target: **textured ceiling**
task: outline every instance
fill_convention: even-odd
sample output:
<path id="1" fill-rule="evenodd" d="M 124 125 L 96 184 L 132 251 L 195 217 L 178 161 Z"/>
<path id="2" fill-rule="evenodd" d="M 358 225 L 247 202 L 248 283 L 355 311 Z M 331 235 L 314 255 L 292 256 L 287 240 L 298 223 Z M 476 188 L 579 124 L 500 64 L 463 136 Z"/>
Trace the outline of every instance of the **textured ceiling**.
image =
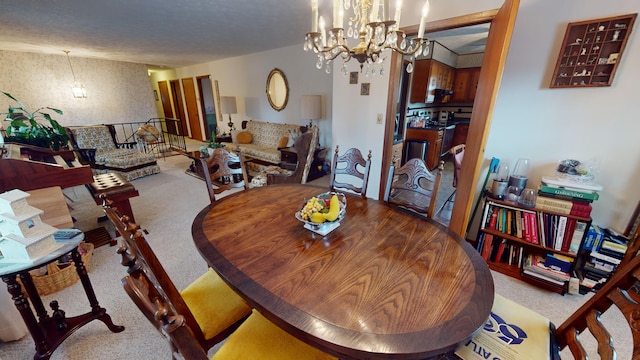
<path id="1" fill-rule="evenodd" d="M 310 28 L 310 2 L 306 0 L 89 0 L 0 0 L 0 50 L 19 51 L 65 55 L 62 50 L 70 50 L 70 56 L 94 58 L 147 64 L 156 67 L 171 68 L 196 64 L 302 43 L 305 34 Z M 479 40 L 453 37 L 449 41 L 439 41 L 452 50 L 461 53 L 466 52 L 460 46 Z"/>

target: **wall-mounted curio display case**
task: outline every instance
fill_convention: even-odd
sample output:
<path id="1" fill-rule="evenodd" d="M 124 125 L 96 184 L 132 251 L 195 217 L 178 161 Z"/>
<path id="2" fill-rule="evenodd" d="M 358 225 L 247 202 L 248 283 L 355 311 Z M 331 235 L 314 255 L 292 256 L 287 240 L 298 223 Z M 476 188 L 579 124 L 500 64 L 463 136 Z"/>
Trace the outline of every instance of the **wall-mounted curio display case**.
<path id="1" fill-rule="evenodd" d="M 627 15 L 569 23 L 565 35 L 550 86 L 552 88 L 610 86 L 638 13 Z"/>

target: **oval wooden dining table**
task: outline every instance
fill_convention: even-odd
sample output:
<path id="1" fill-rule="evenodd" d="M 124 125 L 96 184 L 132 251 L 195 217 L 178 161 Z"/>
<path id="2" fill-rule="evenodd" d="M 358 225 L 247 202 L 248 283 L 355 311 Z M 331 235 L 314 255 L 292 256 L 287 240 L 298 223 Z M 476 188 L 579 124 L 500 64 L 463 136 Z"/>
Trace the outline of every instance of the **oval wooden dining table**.
<path id="1" fill-rule="evenodd" d="M 238 192 L 206 207 L 198 214 L 192 225 L 193 239 L 201 255 L 239 295 L 275 324 L 305 342 L 343 359 L 424 359 L 451 352 L 461 343 L 469 339 L 489 316 L 494 296 L 493 280 L 487 265 L 471 245 L 433 220 L 425 220 L 376 200 L 347 195 L 346 215 L 337 228 L 323 237 L 305 228 L 294 216 L 308 198 L 328 190 L 320 187 L 305 185 L 274 185 Z"/>

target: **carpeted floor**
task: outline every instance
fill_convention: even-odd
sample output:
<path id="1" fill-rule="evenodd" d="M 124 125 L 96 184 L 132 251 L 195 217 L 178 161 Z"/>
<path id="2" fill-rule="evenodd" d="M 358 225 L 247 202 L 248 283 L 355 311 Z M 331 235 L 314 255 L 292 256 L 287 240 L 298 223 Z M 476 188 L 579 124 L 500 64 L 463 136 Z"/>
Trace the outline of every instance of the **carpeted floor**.
<path id="1" fill-rule="evenodd" d="M 162 170 L 159 174 L 135 180 L 134 184 L 141 196 L 130 199 L 137 222 L 148 231 L 148 240 L 178 288 L 183 288 L 207 270 L 207 265 L 196 250 L 191 237 L 191 224 L 196 214 L 208 204 L 208 196 L 203 182 L 184 173 L 190 161 L 186 156 L 174 156 L 158 160 Z M 105 307 L 116 324 L 125 326 L 125 331 L 118 333 L 110 333 L 104 324 L 95 321 L 77 331 L 62 343 L 52 356 L 52 360 L 117 359 L 171 359 L 170 349 L 166 342 L 141 314 L 126 295 L 120 284 L 120 279 L 125 276 L 125 269 L 121 264 L 115 248 L 107 245 L 95 249 L 90 277 L 100 304 Z M 559 324 L 586 300 L 588 296 L 563 296 L 545 291 L 497 273 L 493 273 L 496 292 L 525 306 L 551 319 L 555 324 Z M 104 226 L 113 234 L 113 230 L 108 222 L 98 223 L 96 219 L 103 215 L 100 207 L 95 204 L 84 187 L 65 189 L 66 194 L 74 201 L 72 215 L 76 220 L 76 227 L 86 231 Z M 43 298 L 45 305 L 55 298 L 69 317 L 88 311 L 89 306 L 80 283 Z M 33 358 L 34 344 L 29 335 L 20 340 L 8 343 L 0 343 L 0 360 L 24 360 Z M 630 332 L 619 331 L 623 336 L 618 344 L 625 344 L 619 354 L 619 359 L 631 359 Z M 605 322 L 621 322 L 619 316 L 609 312 L 602 317 Z M 329 183 L 326 176 L 315 183 Z M 440 201 L 445 201 L 449 193 L 444 191 Z M 443 180 L 443 185 L 450 180 Z"/>

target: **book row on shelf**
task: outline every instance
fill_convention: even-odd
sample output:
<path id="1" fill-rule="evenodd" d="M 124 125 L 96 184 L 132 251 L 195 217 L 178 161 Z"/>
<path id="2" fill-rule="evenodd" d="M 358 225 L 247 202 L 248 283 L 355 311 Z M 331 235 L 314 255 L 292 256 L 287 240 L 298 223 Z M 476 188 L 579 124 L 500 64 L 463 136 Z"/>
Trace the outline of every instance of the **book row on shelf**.
<path id="1" fill-rule="evenodd" d="M 476 245 L 478 250 L 492 269 L 559 293 L 563 294 L 570 290 L 569 284 L 578 266 L 579 253 L 591 223 L 591 218 L 538 207 L 528 208 L 512 202 L 486 198 Z M 553 202 L 554 206 L 569 210 L 573 209 L 573 202 Z M 574 293 L 578 293 L 577 283 L 571 289 Z"/>
<path id="2" fill-rule="evenodd" d="M 512 206 L 502 202 L 488 201 L 485 207 L 481 229 L 486 229 L 496 231 L 502 234 L 511 236 L 542 247 L 562 252 L 567 252 L 573 254 L 577 253 L 589 223 L 589 218 L 580 218 L 547 212 L 524 209 Z"/>

